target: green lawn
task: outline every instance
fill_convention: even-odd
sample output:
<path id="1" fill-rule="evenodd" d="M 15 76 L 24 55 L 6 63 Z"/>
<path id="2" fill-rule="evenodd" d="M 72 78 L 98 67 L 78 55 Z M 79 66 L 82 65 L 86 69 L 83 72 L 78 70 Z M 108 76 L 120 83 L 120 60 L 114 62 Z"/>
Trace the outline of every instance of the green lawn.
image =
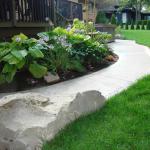
<path id="1" fill-rule="evenodd" d="M 142 44 L 146 46 L 150 47 L 150 30 L 123 30 L 121 31 L 122 35 L 126 38 L 125 39 L 131 40 L 135 40 L 137 43 Z"/>
<path id="2" fill-rule="evenodd" d="M 141 80 L 140 80 L 135 84 L 119 94 L 111 98 L 102 109 L 85 117 L 79 119 L 65 128 L 64 130 L 59 133 L 53 141 L 44 145 L 43 150 L 150 150 L 150 76 L 148 76 Z"/>

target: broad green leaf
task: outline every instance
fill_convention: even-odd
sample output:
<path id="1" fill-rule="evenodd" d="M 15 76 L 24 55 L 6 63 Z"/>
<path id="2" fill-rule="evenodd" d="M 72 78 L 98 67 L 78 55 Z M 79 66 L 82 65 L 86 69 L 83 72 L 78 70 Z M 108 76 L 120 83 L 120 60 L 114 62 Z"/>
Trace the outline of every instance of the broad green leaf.
<path id="1" fill-rule="evenodd" d="M 42 78 L 47 72 L 47 68 L 43 66 L 36 63 L 32 64 L 30 64 L 29 69 L 29 70 L 34 77 L 37 78 Z"/>
<path id="2" fill-rule="evenodd" d="M 12 81 L 15 75 L 17 70 L 15 66 L 13 69 L 13 70 L 5 75 L 6 81 L 9 83 Z"/>
<path id="3" fill-rule="evenodd" d="M 8 53 L 12 50 L 10 49 L 6 49 L 0 48 L 0 62 L 2 58 L 8 54 L 10 54 Z"/>
<path id="4" fill-rule="evenodd" d="M 30 53 L 32 57 L 39 58 L 43 58 L 44 56 L 42 52 L 38 49 L 36 49 L 33 47 L 34 48 L 29 48 L 29 53 Z"/>
<path id="5" fill-rule="evenodd" d="M 22 56 L 22 57 L 26 57 L 28 53 L 27 50 L 21 50 L 19 51 Z"/>
<path id="6" fill-rule="evenodd" d="M 29 38 L 25 35 L 21 33 L 19 35 L 15 35 L 12 39 L 12 41 L 16 43 L 17 42 L 18 43 L 28 39 Z"/>
<path id="7" fill-rule="evenodd" d="M 16 57 L 20 62 L 23 58 L 22 53 L 21 55 L 20 51 L 11 51 L 11 54 Z"/>
<path id="8" fill-rule="evenodd" d="M 4 84 L 5 82 L 5 76 L 1 74 L 0 75 L 0 84 Z"/>
<path id="9" fill-rule="evenodd" d="M 3 68 L 2 73 L 9 73 L 13 71 L 16 67 L 13 65 L 11 65 L 7 63 L 8 64 L 5 64 Z"/>
<path id="10" fill-rule="evenodd" d="M 10 43 L 8 42 L 3 42 L 1 43 L 0 44 L 0 48 L 3 48 L 4 49 L 9 47 L 10 45 Z"/>
<path id="11" fill-rule="evenodd" d="M 16 64 L 17 68 L 20 69 L 24 67 L 26 61 L 25 60 L 24 58 L 23 60 Z"/>
<path id="12" fill-rule="evenodd" d="M 14 56 L 10 53 L 11 54 L 5 55 L 7 56 L 3 57 L 2 61 L 8 62 L 10 64 L 15 64 L 19 63 L 19 60 Z"/>

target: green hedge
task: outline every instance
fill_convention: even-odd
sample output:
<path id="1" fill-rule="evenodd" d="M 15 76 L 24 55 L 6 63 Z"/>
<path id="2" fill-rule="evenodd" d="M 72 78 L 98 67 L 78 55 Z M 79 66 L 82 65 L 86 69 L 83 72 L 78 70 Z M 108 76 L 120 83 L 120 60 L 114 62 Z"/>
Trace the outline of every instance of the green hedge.
<path id="1" fill-rule="evenodd" d="M 96 19 L 96 23 L 102 23 L 107 24 L 108 22 L 108 20 L 104 12 L 103 11 L 99 11 L 97 14 Z"/>
<path id="2" fill-rule="evenodd" d="M 147 30 L 150 30 L 150 20 L 148 20 L 147 23 Z"/>
<path id="3" fill-rule="evenodd" d="M 112 25 L 116 25 L 117 23 L 116 17 L 115 14 L 112 14 L 111 19 L 111 23 Z"/>
<path id="4" fill-rule="evenodd" d="M 134 30 L 135 29 L 134 25 L 135 27 L 134 21 L 132 21 L 131 26 L 131 30 Z"/>

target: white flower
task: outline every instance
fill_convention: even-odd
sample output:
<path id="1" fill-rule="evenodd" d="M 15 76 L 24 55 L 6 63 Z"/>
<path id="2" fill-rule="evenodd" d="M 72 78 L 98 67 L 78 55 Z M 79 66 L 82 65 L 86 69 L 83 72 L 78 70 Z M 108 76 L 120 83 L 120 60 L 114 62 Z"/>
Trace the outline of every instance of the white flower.
<path id="1" fill-rule="evenodd" d="M 77 29 L 76 28 L 75 33 L 80 33 L 80 31 L 81 30 Z"/>
<path id="2" fill-rule="evenodd" d="M 43 44 L 45 44 L 45 41 L 43 39 L 39 39 L 38 42 L 38 43 L 42 45 Z"/>
<path id="3" fill-rule="evenodd" d="M 50 49 L 54 49 L 54 47 L 51 43 L 51 45 L 48 45 L 46 46 Z"/>
<path id="4" fill-rule="evenodd" d="M 82 28 L 81 33 L 84 33 L 86 31 L 83 29 Z"/>
<path id="5" fill-rule="evenodd" d="M 49 41 L 49 37 L 47 36 L 43 36 L 42 39 L 47 42 Z"/>
<path id="6" fill-rule="evenodd" d="M 16 37 L 15 41 L 16 39 L 16 42 L 20 42 L 21 40 L 21 38 L 20 37 Z"/>
<path id="7" fill-rule="evenodd" d="M 69 24 L 66 30 L 69 32 L 70 31 L 72 27 L 71 24 Z"/>

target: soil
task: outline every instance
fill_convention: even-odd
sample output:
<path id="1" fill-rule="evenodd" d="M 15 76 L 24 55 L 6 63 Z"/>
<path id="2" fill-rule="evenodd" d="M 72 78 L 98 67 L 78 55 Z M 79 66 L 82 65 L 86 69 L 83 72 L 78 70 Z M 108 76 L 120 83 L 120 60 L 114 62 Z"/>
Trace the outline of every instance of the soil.
<path id="1" fill-rule="evenodd" d="M 113 54 L 105 58 L 105 60 L 99 64 L 94 66 L 88 65 L 86 67 L 86 72 L 82 73 L 77 72 L 73 71 L 63 72 L 60 71 L 58 74 L 60 78 L 61 79 L 57 82 L 49 83 L 49 84 L 44 81 L 44 79 L 34 79 L 29 72 L 19 72 L 17 73 L 15 78 L 13 82 L 8 84 L 0 85 L 0 93 L 3 93 L 14 92 L 27 90 L 40 87 L 47 86 L 55 84 L 59 82 L 61 82 L 72 79 L 86 75 L 100 70 L 109 66 L 113 64 L 119 59 L 117 55 L 115 54 Z"/>

